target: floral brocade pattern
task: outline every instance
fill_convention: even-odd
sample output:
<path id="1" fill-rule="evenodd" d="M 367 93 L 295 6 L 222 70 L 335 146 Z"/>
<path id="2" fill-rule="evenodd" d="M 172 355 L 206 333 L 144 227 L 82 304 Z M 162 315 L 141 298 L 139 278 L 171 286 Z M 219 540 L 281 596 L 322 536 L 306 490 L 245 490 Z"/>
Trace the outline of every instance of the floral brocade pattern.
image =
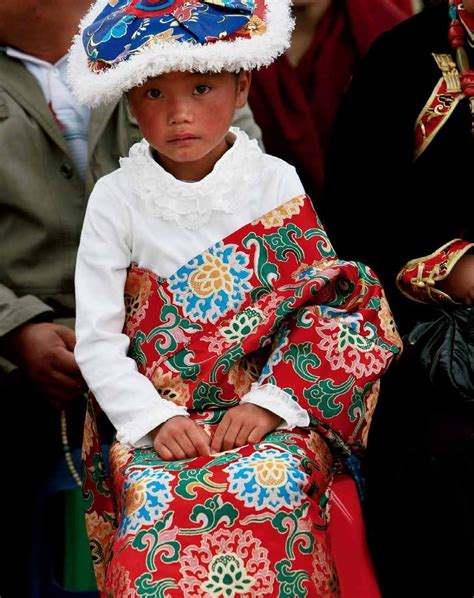
<path id="1" fill-rule="evenodd" d="M 190 416 L 210 437 L 228 408 L 236 404 L 255 382 L 279 386 L 310 414 L 311 427 L 275 430 L 258 443 L 214 455 L 174 462 L 162 462 L 152 449 L 132 449 L 115 442 L 110 452 L 110 476 L 106 478 L 98 456 L 100 445 L 94 422 L 94 402 L 90 402 L 84 458 L 87 472 L 85 489 L 89 499 L 88 532 L 96 552 L 95 565 L 102 596 L 225 597 L 295 596 L 311 598 L 339 596 L 339 587 L 327 533 L 327 500 L 334 467 L 331 442 L 353 451 L 363 450 L 378 392 L 379 378 L 401 346 L 381 289 L 372 272 L 363 265 L 338 261 L 308 199 L 296 198 L 271 213 L 243 227 L 193 259 L 166 280 L 133 266 L 130 270 L 125 292 L 130 306 L 125 331 L 130 337 L 130 352 L 140 372 L 149 378 L 163 397 L 187 408 Z"/>
<path id="2" fill-rule="evenodd" d="M 257 8 L 254 0 L 109 0 L 95 21 L 85 29 L 82 38 L 90 66 L 97 72 L 129 59 L 133 55 L 153 45 L 169 41 L 192 44 L 201 44 L 217 41 L 222 37 L 262 35 L 266 30 L 261 7 Z"/>

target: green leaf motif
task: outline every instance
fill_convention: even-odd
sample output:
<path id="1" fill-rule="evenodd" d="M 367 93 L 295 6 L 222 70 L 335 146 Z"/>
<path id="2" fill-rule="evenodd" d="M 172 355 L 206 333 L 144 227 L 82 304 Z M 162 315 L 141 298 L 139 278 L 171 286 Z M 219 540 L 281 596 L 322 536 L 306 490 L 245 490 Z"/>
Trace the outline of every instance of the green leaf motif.
<path id="1" fill-rule="evenodd" d="M 146 339 L 149 343 L 158 336 L 159 337 L 155 344 L 156 351 L 162 355 L 172 351 L 175 351 L 178 345 L 176 339 L 176 333 L 178 332 L 179 336 L 183 336 L 183 331 L 195 332 L 203 328 L 197 324 L 193 324 L 189 319 L 181 317 L 176 306 L 169 304 L 165 304 L 162 308 L 160 314 L 160 319 L 163 323 L 152 329 Z"/>
<path id="2" fill-rule="evenodd" d="M 138 331 L 131 340 L 129 351 L 129 355 L 137 364 L 137 365 L 145 367 L 147 362 L 146 356 L 142 349 L 141 350 L 141 345 L 145 342 L 146 338 L 143 332 Z"/>
<path id="3" fill-rule="evenodd" d="M 307 590 L 303 586 L 303 582 L 310 579 L 309 573 L 303 570 L 291 570 L 291 563 L 287 560 L 282 560 L 276 563 L 277 577 L 277 581 L 280 582 L 280 588 L 278 598 L 302 598 L 307 596 Z"/>
<path id="4" fill-rule="evenodd" d="M 286 553 L 292 561 L 295 557 L 294 549 L 297 545 L 301 554 L 311 554 L 314 546 L 314 536 L 306 530 L 298 531 L 299 522 L 306 517 L 306 513 L 309 507 L 309 501 L 299 507 L 288 513 L 282 511 L 277 513 L 272 523 L 273 527 L 283 534 L 287 534 L 286 547 Z"/>
<path id="5" fill-rule="evenodd" d="M 179 373 L 184 380 L 189 380 L 196 381 L 200 372 L 200 365 L 191 363 L 192 358 L 195 356 L 194 351 L 183 349 L 168 359 L 168 363 L 175 372 Z"/>
<path id="6" fill-rule="evenodd" d="M 178 475 L 179 481 L 175 489 L 176 494 L 187 500 L 191 500 L 197 498 L 197 489 L 201 488 L 207 491 L 213 492 L 222 492 L 227 488 L 227 484 L 216 484 L 211 481 L 210 478 L 212 474 L 206 469 L 201 469 L 193 468 L 179 473 Z"/>
<path id="7" fill-rule="evenodd" d="M 149 573 L 145 573 L 137 579 L 135 583 L 137 590 L 137 596 L 145 598 L 166 598 L 165 590 L 178 589 L 178 586 L 175 580 L 171 578 L 166 578 L 162 579 L 157 582 L 152 582 L 152 575 Z"/>
<path id="8" fill-rule="evenodd" d="M 248 249 L 253 246 L 255 247 L 254 266 L 255 273 L 258 279 L 267 292 L 273 290 L 273 284 L 279 277 L 278 269 L 276 265 L 272 263 L 268 260 L 268 252 L 264 240 L 254 232 L 252 232 L 244 238 L 242 244 Z"/>
<path id="9" fill-rule="evenodd" d="M 227 527 L 231 526 L 239 515 L 239 513 L 231 503 L 223 503 L 221 495 L 216 495 L 205 501 L 204 505 L 199 504 L 194 507 L 190 516 L 190 520 L 194 522 L 204 524 L 200 527 L 196 528 L 181 528 L 179 533 L 186 535 L 201 534 L 215 529 L 219 524 L 223 524 Z"/>
<path id="10" fill-rule="evenodd" d="M 307 398 L 310 404 L 318 409 L 322 413 L 324 417 L 330 419 L 338 415 L 344 407 L 341 403 L 337 404 L 335 402 L 339 397 L 347 392 L 351 388 L 354 383 L 353 377 L 349 377 L 346 381 L 339 385 L 334 384 L 333 380 L 329 379 L 321 380 L 316 384 L 313 384 L 309 389 L 305 389 L 303 393 L 305 398 Z"/>
<path id="11" fill-rule="evenodd" d="M 304 258 L 304 252 L 295 240 L 302 237 L 302 230 L 291 222 L 290 224 L 279 228 L 277 233 L 275 233 L 264 235 L 264 239 L 268 244 L 276 253 L 277 259 L 282 262 L 287 262 L 290 254 L 294 255 L 297 261 L 302 261 Z"/>
<path id="12" fill-rule="evenodd" d="M 237 397 L 232 401 L 226 401 L 221 399 L 222 389 L 216 386 L 211 385 L 205 382 L 200 382 L 193 393 L 193 408 L 199 411 L 200 410 L 219 407 L 224 408 L 228 408 L 238 404 L 239 400 Z"/>
<path id="13" fill-rule="evenodd" d="M 102 458 L 102 454 L 94 454 L 93 459 L 93 463 L 91 467 L 86 469 L 90 478 L 94 483 L 96 488 L 99 493 L 107 497 L 110 496 L 110 491 L 108 483 L 108 479 L 104 471 Z"/>
<path id="14" fill-rule="evenodd" d="M 223 373 L 226 374 L 235 363 L 244 356 L 244 352 L 240 345 L 236 345 L 233 347 L 218 358 L 215 363 L 210 375 L 210 382 L 215 383 L 217 380 L 217 375 L 220 368 L 223 368 Z"/>
<path id="15" fill-rule="evenodd" d="M 321 225 L 321 228 L 313 228 L 306 231 L 303 237 L 308 240 L 317 236 L 319 239 L 316 243 L 317 253 L 321 255 L 323 259 L 335 257 L 336 259 L 336 254 L 327 235 Z"/>
<path id="16" fill-rule="evenodd" d="M 132 542 L 132 547 L 137 550 L 142 551 L 146 551 L 146 565 L 148 571 L 157 571 L 158 567 L 156 561 L 158 554 L 163 553 L 159 559 L 164 563 L 176 562 L 179 557 L 179 552 L 181 548 L 181 544 L 175 540 L 171 540 L 164 542 L 160 542 L 160 533 L 164 530 L 169 530 L 173 520 L 173 516 L 172 512 L 168 512 L 162 520 L 157 521 L 154 527 L 142 530 L 135 536 Z M 178 530 L 175 528 L 177 534 Z"/>
<path id="17" fill-rule="evenodd" d="M 315 382 L 318 380 L 318 376 L 310 373 L 309 368 L 317 369 L 320 365 L 320 360 L 313 351 L 311 341 L 304 342 L 306 343 L 291 344 L 284 353 L 283 360 L 286 363 L 291 362 L 293 368 L 298 376 L 310 382 Z"/>
<path id="18" fill-rule="evenodd" d="M 351 422 L 359 420 L 357 425 L 352 434 L 352 436 L 356 436 L 364 420 L 366 411 L 364 398 L 368 395 L 374 383 L 369 383 L 362 389 L 355 386 L 352 396 L 352 400 L 351 405 L 348 410 L 348 414 Z"/>

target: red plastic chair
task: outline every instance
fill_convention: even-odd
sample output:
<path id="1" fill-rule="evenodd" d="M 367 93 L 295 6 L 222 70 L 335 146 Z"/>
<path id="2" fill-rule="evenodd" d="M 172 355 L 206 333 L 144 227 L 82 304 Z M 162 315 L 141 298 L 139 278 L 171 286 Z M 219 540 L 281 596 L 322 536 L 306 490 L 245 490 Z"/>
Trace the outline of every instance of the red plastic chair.
<path id="1" fill-rule="evenodd" d="M 381 598 L 381 595 L 367 546 L 364 523 L 360 504 L 355 483 L 349 475 L 341 474 L 335 476 L 330 501 L 330 514 L 329 533 L 340 584 L 342 598 Z"/>

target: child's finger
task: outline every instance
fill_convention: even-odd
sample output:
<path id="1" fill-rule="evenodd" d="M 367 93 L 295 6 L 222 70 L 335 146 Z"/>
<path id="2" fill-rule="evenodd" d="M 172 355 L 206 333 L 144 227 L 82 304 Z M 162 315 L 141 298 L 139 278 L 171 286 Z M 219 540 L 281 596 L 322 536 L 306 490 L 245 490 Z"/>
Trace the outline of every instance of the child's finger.
<path id="1" fill-rule="evenodd" d="M 250 433 L 247 440 L 247 443 L 252 444 L 256 443 L 261 441 L 265 435 L 265 431 L 260 427 L 254 427 L 252 431 Z"/>
<path id="2" fill-rule="evenodd" d="M 171 451 L 165 446 L 161 444 L 158 444 L 158 445 L 154 447 L 157 454 L 160 458 L 161 459 L 165 461 L 170 461 L 174 460 L 174 457 Z"/>
<path id="3" fill-rule="evenodd" d="M 236 439 L 242 427 L 243 423 L 239 420 L 235 421 L 236 420 L 231 420 L 230 424 L 227 429 L 222 442 L 223 449 L 224 451 L 233 449 L 236 445 L 235 444 Z"/>
<path id="4" fill-rule="evenodd" d="M 186 429 L 177 439 L 178 443 L 185 454 L 186 458 L 192 458 L 197 456 L 197 452 L 195 446 L 193 442 L 190 438 L 190 432 Z"/>
<path id="5" fill-rule="evenodd" d="M 204 456 L 209 455 L 210 441 L 209 436 L 197 425 L 195 425 L 188 430 L 187 431 L 187 435 L 195 450 L 197 455 Z"/>
<path id="6" fill-rule="evenodd" d="M 222 451 L 222 443 L 228 427 L 230 424 L 230 419 L 227 413 L 221 421 L 218 426 L 214 435 L 211 445 L 211 452 L 217 453 Z"/>
<path id="7" fill-rule="evenodd" d="M 254 424 L 248 423 L 242 426 L 236 438 L 234 447 L 241 447 L 249 442 L 249 437 L 251 432 L 254 428 Z"/>
<path id="8" fill-rule="evenodd" d="M 176 439 L 172 438 L 167 438 L 166 442 L 164 443 L 166 447 L 172 454 L 174 460 L 182 460 L 186 458 L 186 454 Z"/>

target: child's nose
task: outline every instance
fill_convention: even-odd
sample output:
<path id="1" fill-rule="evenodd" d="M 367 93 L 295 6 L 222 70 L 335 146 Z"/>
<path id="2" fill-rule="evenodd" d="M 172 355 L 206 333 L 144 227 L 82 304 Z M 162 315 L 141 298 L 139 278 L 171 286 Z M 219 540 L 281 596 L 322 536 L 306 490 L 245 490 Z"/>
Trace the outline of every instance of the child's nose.
<path id="1" fill-rule="evenodd" d="M 193 116 L 191 105 L 190 101 L 182 100 L 171 102 L 169 106 L 168 118 L 169 124 L 176 124 L 192 122 Z"/>

